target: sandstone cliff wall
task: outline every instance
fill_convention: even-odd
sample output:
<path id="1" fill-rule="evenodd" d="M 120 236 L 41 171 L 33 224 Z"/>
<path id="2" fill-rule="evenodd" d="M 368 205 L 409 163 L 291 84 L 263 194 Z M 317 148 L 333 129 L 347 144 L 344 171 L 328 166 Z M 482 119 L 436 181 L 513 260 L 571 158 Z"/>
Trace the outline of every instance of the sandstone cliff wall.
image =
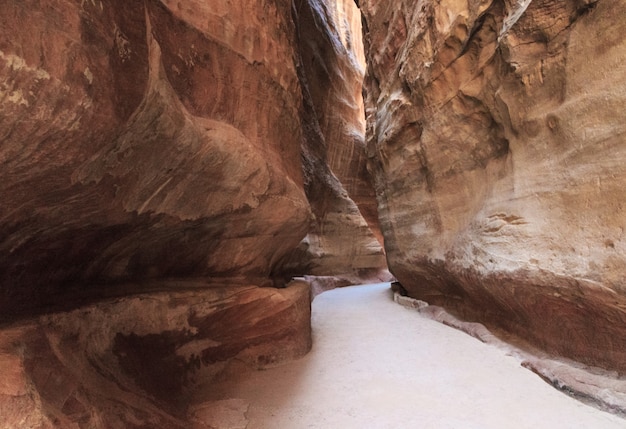
<path id="1" fill-rule="evenodd" d="M 228 2 L 82 1 L 56 0 L 48 3 L 9 1 L 0 16 L 3 41 L 0 50 L 2 160 L 0 270 L 2 317 L 14 312 L 99 294 L 102 285 L 89 290 L 89 285 L 141 279 L 186 276 L 243 277 L 260 281 L 267 279 L 274 262 L 296 246 L 308 229 L 310 210 L 304 191 L 300 158 L 301 131 L 299 117 L 301 102 L 298 78 L 292 58 L 295 47 L 290 2 L 249 2 L 232 11 Z"/>
<path id="2" fill-rule="evenodd" d="M 306 273 L 319 278 L 315 282 L 323 288 L 367 281 L 380 281 L 389 279 L 377 215 L 375 191 L 366 165 L 365 124 L 361 90 L 364 70 L 361 39 L 360 12 L 352 1 L 311 0 L 294 2 L 294 20 L 297 24 L 298 57 L 297 62 L 303 93 L 303 112 L 302 116 L 304 185 L 313 214 L 310 231 L 295 251 L 282 260 L 281 268 L 287 273 Z"/>
<path id="3" fill-rule="evenodd" d="M 358 273 L 360 269 L 385 269 L 383 249 L 371 234 L 377 227 L 373 189 L 366 180 L 360 83 L 363 74 L 348 43 L 359 10 L 332 3 L 301 2 L 300 9 L 312 10 L 301 19 L 292 1 L 93 1 L 55 0 L 46 3 L 33 0 L 6 2 L 0 15 L 0 161 L 2 165 L 0 220 L 0 320 L 72 306 L 111 295 L 112 284 L 134 284 L 134 290 L 114 292 L 124 294 L 142 292 L 145 280 L 202 276 L 221 283 L 270 285 L 292 275 Z M 301 63 L 312 42 L 328 53 L 314 69 Z M 300 83 L 322 69 L 328 82 Z M 309 241 L 315 250 L 304 255 L 299 250 Z M 326 21 L 318 21 L 321 9 L 329 14 Z M 355 201 L 363 207 L 370 225 L 364 219 Z M 310 129 L 320 130 L 315 142 Z M 283 261 L 296 259 L 289 269 Z M 315 109 L 305 113 L 307 103 Z M 315 185 L 324 192 L 310 191 Z"/>
<path id="4" fill-rule="evenodd" d="M 257 368 L 302 356 L 310 347 L 310 289 L 301 282 L 279 290 L 262 286 L 282 286 L 294 275 L 338 276 L 353 282 L 374 275 L 386 267 L 383 249 L 375 235 L 374 194 L 366 179 L 361 90 L 362 68 L 352 57 L 349 40 L 360 15 L 352 4 L 279 0 L 140 0 L 8 0 L 0 8 L 0 319 L 0 427 L 85 427 L 106 428 L 191 427 L 186 415 L 186 397 L 197 384 L 207 383 L 233 359 Z M 327 53 L 313 69 L 303 63 L 313 55 L 312 41 Z M 322 70 L 329 82 L 314 82 L 311 75 Z"/>
<path id="5" fill-rule="evenodd" d="M 385 244 L 391 269 L 412 296 L 456 309 L 466 317 L 492 322 L 552 352 L 589 363 L 626 371 L 626 292 L 623 281 L 626 270 L 626 143 L 623 117 L 626 45 L 620 35 L 624 31 L 622 3 L 614 0 L 442 1 L 393 2 L 360 0 L 366 24 L 368 148 L 375 177 Z"/>

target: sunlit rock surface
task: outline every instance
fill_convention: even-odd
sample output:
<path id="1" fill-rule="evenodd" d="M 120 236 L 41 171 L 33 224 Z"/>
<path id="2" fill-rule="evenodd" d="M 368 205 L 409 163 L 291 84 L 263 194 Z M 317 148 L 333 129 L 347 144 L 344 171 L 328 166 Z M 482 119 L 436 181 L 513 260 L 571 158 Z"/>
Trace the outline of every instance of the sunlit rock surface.
<path id="1" fill-rule="evenodd" d="M 367 85 L 368 149 L 375 174 L 381 221 L 390 268 L 413 297 L 448 306 L 471 318 L 494 322 L 551 352 L 612 369 L 626 370 L 626 291 L 623 280 L 626 269 L 626 149 L 623 110 L 626 98 L 624 23 L 621 2 L 612 0 L 590 1 L 402 1 L 359 0 L 366 24 Z"/>

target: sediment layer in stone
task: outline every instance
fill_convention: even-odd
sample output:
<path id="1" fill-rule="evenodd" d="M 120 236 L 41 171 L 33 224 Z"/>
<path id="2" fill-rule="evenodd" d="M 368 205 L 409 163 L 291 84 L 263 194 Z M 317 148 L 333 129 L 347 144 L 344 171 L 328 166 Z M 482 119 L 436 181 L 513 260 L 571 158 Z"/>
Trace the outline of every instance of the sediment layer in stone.
<path id="1" fill-rule="evenodd" d="M 187 291 L 148 294 L 121 298 L 77 309 L 71 312 L 51 314 L 11 327 L 0 328 L 0 372 L 4 375 L 0 385 L 0 427 L 15 428 L 38 427 L 57 428 L 84 427 L 122 429 L 137 427 L 186 428 L 187 399 L 199 383 L 210 383 L 233 358 L 255 370 L 303 356 L 311 347 L 309 286 L 305 284 L 296 284 L 285 289 L 261 288 L 253 286 L 227 286 L 206 288 L 203 284 L 186 282 L 174 285 Z"/>
<path id="2" fill-rule="evenodd" d="M 500 325 L 553 353 L 626 372 L 626 292 L 622 281 L 626 266 L 626 218 L 624 214 L 626 175 L 626 148 L 623 116 L 625 71 L 620 62 L 626 52 L 626 43 L 617 35 L 623 33 L 624 22 L 619 1 L 408 1 L 391 3 L 377 0 L 360 0 L 366 28 L 368 148 L 376 182 L 380 216 L 390 268 L 411 296 L 452 308 L 464 316 Z"/>

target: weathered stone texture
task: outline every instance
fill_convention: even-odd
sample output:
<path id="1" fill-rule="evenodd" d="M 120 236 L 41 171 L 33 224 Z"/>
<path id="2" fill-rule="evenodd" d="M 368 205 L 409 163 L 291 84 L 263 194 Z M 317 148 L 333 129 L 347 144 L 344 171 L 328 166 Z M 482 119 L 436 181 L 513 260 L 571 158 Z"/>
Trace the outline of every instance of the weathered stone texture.
<path id="1" fill-rule="evenodd" d="M 469 317 L 495 322 L 552 352 L 587 362 L 626 371 L 626 293 L 623 280 L 626 269 L 626 246 L 624 206 L 626 202 L 626 127 L 623 119 L 626 45 L 623 40 L 624 18 L 620 2 L 611 0 L 585 1 L 530 0 L 526 1 L 396 1 L 360 0 L 366 23 L 368 146 L 375 175 L 382 226 L 390 268 L 413 297 L 455 308 Z"/>
<path id="2" fill-rule="evenodd" d="M 133 280 L 141 292 L 142 279 L 204 276 L 260 285 L 289 274 L 336 274 L 345 267 L 347 273 L 364 268 L 385 269 L 384 255 L 371 230 L 377 230 L 372 188 L 366 178 L 360 86 L 362 72 L 349 41 L 359 13 L 353 5 L 327 10 L 326 3 L 304 2 L 301 8 L 311 11 L 301 22 L 290 1 L 137 1 L 83 1 L 57 0 L 45 3 L 34 1 L 8 1 L 0 16 L 2 39 L 0 43 L 0 161 L 3 167 L 0 191 L 4 201 L 0 210 L 0 308 L 5 319 L 51 307 L 70 307 L 107 294 L 107 285 Z M 315 231 L 309 241 L 315 243 L 314 263 L 301 262 L 294 271 L 280 268 L 312 227 Z M 325 81 L 300 82 L 323 69 Z M 321 61 L 313 69 L 301 62 L 318 54 Z M 323 140 L 312 141 L 310 130 L 317 127 Z M 315 23 L 322 9 L 331 14 L 326 21 Z M 303 162 L 317 165 L 303 177 Z M 307 145 L 318 145 L 315 156 L 307 156 Z M 324 193 L 310 192 L 312 182 L 318 182 Z M 307 102 L 315 105 L 313 115 L 304 114 Z"/>
<path id="3" fill-rule="evenodd" d="M 362 68 L 350 54 L 356 45 L 348 43 L 360 15 L 350 2 L 328 9 L 330 19 L 315 25 L 316 13 L 334 3 L 301 2 L 309 12 L 302 20 L 290 0 L 136 0 L 8 0 L 0 11 L 0 323 L 18 323 L 0 330 L 0 413 L 1 427 L 93 427 L 112 428 L 185 427 L 185 394 L 197 383 L 209 383 L 224 362 L 235 359 L 258 367 L 301 356 L 310 346 L 308 283 L 275 290 L 256 286 L 282 286 L 293 275 L 344 275 L 354 281 L 377 274 L 386 267 L 384 252 L 375 235 L 374 194 L 366 179 L 361 90 Z M 312 37 L 326 54 L 314 70 L 302 62 L 316 55 Z M 306 83 L 312 72 L 322 70 L 330 81 Z"/>
<path id="4" fill-rule="evenodd" d="M 375 192 L 366 168 L 365 131 L 362 93 L 363 71 L 360 30 L 360 12 L 351 1 L 312 0 L 297 3 L 294 11 L 299 47 L 298 68 L 304 99 L 302 118 L 304 179 L 306 192 L 314 217 L 309 232 L 297 249 L 282 261 L 282 269 L 287 273 L 323 276 L 325 280 L 336 279 L 336 284 L 341 285 L 386 280 L 388 275 L 377 216 Z"/>
<path id="5" fill-rule="evenodd" d="M 48 3 L 13 1 L 4 4 L 0 17 L 3 36 L 0 51 L 2 162 L 0 225 L 0 283 L 2 316 L 99 293 L 103 286 L 88 291 L 84 284 L 120 282 L 131 279 L 190 276 L 243 277 L 260 282 L 267 278 L 275 262 L 297 245 L 309 227 L 310 208 L 304 192 L 300 158 L 301 131 L 299 117 L 301 98 L 294 62 L 294 31 L 290 2 L 240 4 L 248 13 L 225 13 L 229 2 L 205 4 L 170 2 L 82 1 L 56 0 Z"/>
<path id="6" fill-rule="evenodd" d="M 298 283 L 285 289 L 261 288 L 250 286 L 213 286 L 197 282 L 170 282 L 162 286 L 171 289 L 188 289 L 184 292 L 162 292 L 107 301 L 68 312 L 43 316 L 28 323 L 0 331 L 0 367 L 3 377 L 0 387 L 0 428 L 109 428 L 113 429 L 140 428 L 186 428 L 187 399 L 199 384 L 208 383 L 234 358 L 256 369 L 303 356 L 311 347 L 309 286 Z"/>

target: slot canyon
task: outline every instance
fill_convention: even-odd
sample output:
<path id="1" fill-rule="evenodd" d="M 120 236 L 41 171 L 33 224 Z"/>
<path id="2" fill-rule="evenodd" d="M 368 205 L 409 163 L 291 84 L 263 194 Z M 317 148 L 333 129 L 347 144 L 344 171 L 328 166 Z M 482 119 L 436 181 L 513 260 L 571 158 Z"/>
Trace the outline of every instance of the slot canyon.
<path id="1" fill-rule="evenodd" d="M 611 0 L 3 0 L 0 17 L 0 429 L 35 428 L 117 429 L 390 428 L 558 427 L 561 399 L 577 411 L 562 411 L 581 427 L 616 428 L 626 425 L 626 51 L 624 2 Z M 455 404 L 401 385 L 387 414 L 372 415 L 340 407 L 352 393 L 369 394 L 379 388 L 359 383 L 352 371 L 375 376 L 391 367 L 405 372 L 439 371 L 447 353 L 456 371 L 474 372 L 458 356 L 484 353 L 485 364 L 498 361 L 486 350 L 508 350 L 504 360 L 516 357 L 515 387 L 536 381 L 549 392 L 552 415 L 540 426 L 504 416 L 465 424 L 420 417 L 420 407 L 453 409 Z M 253 405 L 252 391 L 270 401 L 278 390 L 290 391 L 278 376 L 305 366 L 342 372 L 300 379 L 327 384 L 312 388 L 310 401 L 336 415 L 283 416 L 269 424 L 254 420 L 272 414 Z M 506 385 L 508 376 L 476 371 L 469 385 Z M 378 364 L 347 366 L 351 346 Z M 335 363 L 314 355 L 336 336 Z M 402 345 L 397 362 L 380 353 Z M 438 351 L 445 334 L 457 352 Z M 397 410 L 413 415 L 415 422 L 391 416 Z M 531 393 L 522 402 L 533 414 Z M 343 375 L 342 390 L 330 387 Z M 433 381 L 409 377 L 415 385 Z"/>

